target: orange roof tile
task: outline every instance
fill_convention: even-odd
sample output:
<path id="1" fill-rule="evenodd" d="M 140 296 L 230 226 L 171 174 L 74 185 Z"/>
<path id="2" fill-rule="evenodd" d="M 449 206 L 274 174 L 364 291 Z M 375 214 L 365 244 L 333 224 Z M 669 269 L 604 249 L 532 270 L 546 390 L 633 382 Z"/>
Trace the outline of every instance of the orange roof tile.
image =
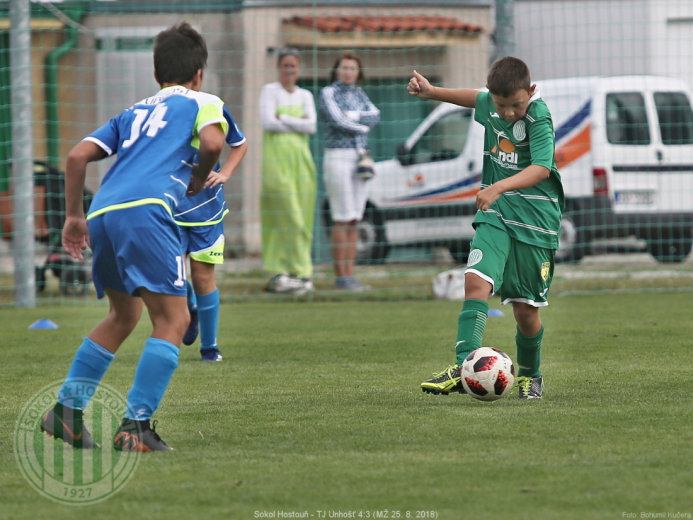
<path id="1" fill-rule="evenodd" d="M 485 32 L 483 28 L 477 25 L 469 24 L 452 17 L 438 16 L 331 16 L 318 17 L 296 16 L 286 20 L 298 26 L 314 29 L 323 33 L 348 32 L 399 32 L 422 31 L 455 31 L 471 33 L 481 33 Z"/>

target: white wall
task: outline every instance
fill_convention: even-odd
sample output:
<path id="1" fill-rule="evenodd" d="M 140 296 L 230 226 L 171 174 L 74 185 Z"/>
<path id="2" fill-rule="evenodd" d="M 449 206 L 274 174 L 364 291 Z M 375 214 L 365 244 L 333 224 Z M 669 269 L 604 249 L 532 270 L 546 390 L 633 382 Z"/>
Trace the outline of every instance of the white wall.
<path id="1" fill-rule="evenodd" d="M 627 1 L 623 0 L 551 1 L 532 0 L 516 2 L 515 10 L 516 55 L 526 61 L 532 71 L 533 79 L 540 79 L 595 75 L 644 74 L 651 70 L 650 55 L 647 51 L 648 37 L 652 29 L 648 17 L 648 0 Z"/>
<path id="2" fill-rule="evenodd" d="M 693 0 L 651 0 L 648 12 L 648 18 L 651 24 L 651 44 L 649 48 L 651 67 L 651 72 L 654 74 L 677 77 L 687 82 L 689 86 L 693 86 Z"/>

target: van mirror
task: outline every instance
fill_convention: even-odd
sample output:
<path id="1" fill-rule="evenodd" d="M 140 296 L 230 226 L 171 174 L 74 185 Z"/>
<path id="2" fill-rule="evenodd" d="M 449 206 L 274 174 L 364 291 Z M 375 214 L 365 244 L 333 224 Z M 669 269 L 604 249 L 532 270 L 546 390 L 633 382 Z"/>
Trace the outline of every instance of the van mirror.
<path id="1" fill-rule="evenodd" d="M 411 156 L 410 152 L 407 148 L 405 143 L 400 143 L 397 147 L 396 152 L 396 156 L 399 162 L 404 166 L 411 164 Z"/>

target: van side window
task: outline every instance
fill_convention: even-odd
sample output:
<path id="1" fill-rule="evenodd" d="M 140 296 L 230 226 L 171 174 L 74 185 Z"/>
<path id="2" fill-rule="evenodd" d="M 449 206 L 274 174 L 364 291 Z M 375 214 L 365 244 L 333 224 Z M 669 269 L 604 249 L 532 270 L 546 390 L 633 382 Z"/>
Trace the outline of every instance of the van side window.
<path id="1" fill-rule="evenodd" d="M 460 110 L 449 114 L 436 121 L 421 137 L 410 152 L 411 164 L 418 164 L 448 160 L 458 157 L 463 151 L 467 138 L 469 127 L 472 120 L 472 110 Z"/>
<path id="2" fill-rule="evenodd" d="M 650 143 L 650 136 L 644 99 L 641 93 L 615 93 L 606 95 L 606 126 L 608 142 L 612 144 L 625 145 L 642 145 Z"/>
<path id="3" fill-rule="evenodd" d="M 693 144 L 693 112 L 688 97 L 683 92 L 658 92 L 654 94 L 654 98 L 658 116 L 662 142 L 665 145 L 676 145 Z"/>

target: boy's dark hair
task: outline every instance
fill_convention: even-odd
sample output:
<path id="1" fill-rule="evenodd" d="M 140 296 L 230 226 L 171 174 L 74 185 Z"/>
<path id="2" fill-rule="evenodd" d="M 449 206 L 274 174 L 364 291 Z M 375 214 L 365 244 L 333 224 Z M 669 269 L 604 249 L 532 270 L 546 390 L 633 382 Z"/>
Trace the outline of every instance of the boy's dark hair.
<path id="1" fill-rule="evenodd" d="M 519 90 L 523 89 L 529 92 L 531 87 L 531 81 L 529 68 L 526 63 L 519 59 L 514 57 L 504 57 L 498 59 L 492 64 L 487 77 L 487 88 L 491 94 L 507 98 Z"/>
<path id="2" fill-rule="evenodd" d="M 330 78 L 330 83 L 333 83 L 337 78 L 337 71 L 340 65 L 341 61 L 346 60 L 353 60 L 357 62 L 359 70 L 359 74 L 355 84 L 362 85 L 365 80 L 363 69 L 363 63 L 361 57 L 353 51 L 348 50 L 343 52 L 336 60 L 333 65 Z"/>
<path id="3" fill-rule="evenodd" d="M 206 43 L 203 37 L 191 26 L 186 22 L 172 26 L 156 35 L 154 46 L 154 67 L 157 80 L 161 84 L 174 83 L 183 84 L 192 81 L 197 71 L 206 67 L 208 54 Z"/>

